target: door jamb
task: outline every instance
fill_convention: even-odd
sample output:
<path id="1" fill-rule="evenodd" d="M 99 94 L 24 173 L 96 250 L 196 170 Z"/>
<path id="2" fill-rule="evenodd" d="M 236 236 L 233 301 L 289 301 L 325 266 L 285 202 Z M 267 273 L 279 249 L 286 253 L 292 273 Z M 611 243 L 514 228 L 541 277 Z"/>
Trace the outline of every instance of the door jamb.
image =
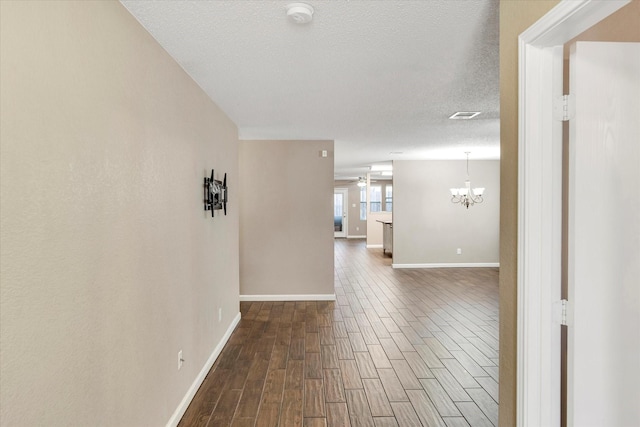
<path id="1" fill-rule="evenodd" d="M 562 202 L 562 145 L 561 122 L 554 120 L 553 100 L 562 95 L 563 45 L 576 36 L 630 2 L 632 0 L 618 0 L 600 1 L 590 0 L 566 1 L 564 0 L 519 36 L 518 198 L 517 359 L 517 427 L 543 426 L 560 426 L 560 325 L 553 313 L 560 298 Z"/>

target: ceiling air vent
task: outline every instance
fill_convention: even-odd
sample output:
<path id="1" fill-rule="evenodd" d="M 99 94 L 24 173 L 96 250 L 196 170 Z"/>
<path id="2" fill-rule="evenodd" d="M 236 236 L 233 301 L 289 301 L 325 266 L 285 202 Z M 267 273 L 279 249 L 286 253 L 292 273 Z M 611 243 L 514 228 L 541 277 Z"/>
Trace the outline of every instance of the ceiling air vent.
<path id="1" fill-rule="evenodd" d="M 456 112 L 456 113 L 449 117 L 449 119 L 462 120 L 466 120 L 471 119 L 475 117 L 481 113 L 482 112 Z"/>

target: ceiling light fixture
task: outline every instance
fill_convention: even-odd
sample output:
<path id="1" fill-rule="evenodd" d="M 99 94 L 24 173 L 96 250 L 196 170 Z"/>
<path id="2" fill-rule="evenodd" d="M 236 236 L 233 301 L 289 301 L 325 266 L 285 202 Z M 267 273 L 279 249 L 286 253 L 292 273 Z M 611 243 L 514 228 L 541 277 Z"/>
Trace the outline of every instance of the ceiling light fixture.
<path id="1" fill-rule="evenodd" d="M 480 112 L 457 112 L 453 114 L 453 115 L 449 117 L 449 119 L 460 120 L 468 120 L 473 118 L 482 113 Z"/>
<path id="2" fill-rule="evenodd" d="M 465 187 L 461 188 L 451 188 L 450 190 L 452 195 L 451 202 L 454 203 L 459 203 L 467 208 L 477 203 L 483 203 L 483 193 L 485 188 L 480 187 L 472 189 L 471 190 L 471 186 L 469 176 L 469 156 L 470 152 L 465 152 L 467 159 L 467 178 L 465 181 Z"/>
<path id="3" fill-rule="evenodd" d="M 370 170 L 374 172 L 385 171 L 391 171 L 393 170 L 393 166 L 389 164 L 376 164 L 371 166 L 370 165 Z"/>
<path id="4" fill-rule="evenodd" d="M 359 187 L 365 187 L 367 185 L 366 180 L 364 177 L 360 177 L 358 182 L 357 185 Z"/>
<path id="5" fill-rule="evenodd" d="M 293 22 L 297 24 L 307 24 L 312 20 L 314 11 L 313 7 L 305 3 L 291 3 L 286 6 L 287 14 L 288 18 Z"/>

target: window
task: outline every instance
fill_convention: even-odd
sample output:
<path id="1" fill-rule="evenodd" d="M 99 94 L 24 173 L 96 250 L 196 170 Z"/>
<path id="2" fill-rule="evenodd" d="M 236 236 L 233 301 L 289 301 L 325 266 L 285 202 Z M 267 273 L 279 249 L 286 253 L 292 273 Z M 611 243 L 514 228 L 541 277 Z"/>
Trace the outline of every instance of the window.
<path id="1" fill-rule="evenodd" d="M 392 185 L 386 185 L 385 190 L 385 211 L 392 211 Z"/>
<path id="2" fill-rule="evenodd" d="M 381 186 L 370 186 L 370 212 L 378 212 L 382 211 L 382 197 Z"/>
<path id="3" fill-rule="evenodd" d="M 342 217 L 344 207 L 342 206 L 343 202 L 343 194 L 334 194 L 334 217 Z"/>
<path id="4" fill-rule="evenodd" d="M 360 220 L 366 220 L 367 207 L 366 206 L 366 186 L 362 186 L 364 187 L 360 187 Z"/>

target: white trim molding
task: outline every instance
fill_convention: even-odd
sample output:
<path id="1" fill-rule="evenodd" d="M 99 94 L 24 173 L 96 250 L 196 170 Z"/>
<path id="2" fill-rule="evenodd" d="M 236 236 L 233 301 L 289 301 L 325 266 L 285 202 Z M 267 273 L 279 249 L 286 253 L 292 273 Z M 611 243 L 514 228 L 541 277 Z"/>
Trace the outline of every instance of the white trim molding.
<path id="1" fill-rule="evenodd" d="M 563 60 L 563 45 L 630 1 L 564 0 L 519 36 L 518 187 L 517 346 L 517 427 L 547 426 L 554 427 L 560 426 L 560 324 L 553 319 L 554 304 L 560 300 L 561 285 L 562 175 L 562 125 L 554 116 L 554 100 L 562 96 Z"/>
<path id="2" fill-rule="evenodd" d="M 392 268 L 397 269 L 419 269 L 442 268 L 478 268 L 499 267 L 499 263 L 494 263 L 433 263 L 411 264 L 392 264 Z"/>
<path id="3" fill-rule="evenodd" d="M 241 319 L 241 314 L 239 311 L 232 321 L 224 335 L 217 345 L 187 392 L 167 423 L 166 427 L 176 427 L 187 409 L 197 391 L 216 360 L 220 354 Z"/>
<path id="4" fill-rule="evenodd" d="M 366 239 L 367 236 L 365 235 L 350 235 L 346 237 L 349 239 Z"/>
<path id="5" fill-rule="evenodd" d="M 240 295 L 239 297 L 240 301 L 246 302 L 247 301 L 253 302 L 254 301 L 335 301 L 336 297 L 335 294 L 302 294 L 298 295 L 290 294 L 283 295 Z"/>
<path id="6" fill-rule="evenodd" d="M 367 244 L 366 247 L 367 249 L 378 248 L 383 248 L 383 244 Z"/>

